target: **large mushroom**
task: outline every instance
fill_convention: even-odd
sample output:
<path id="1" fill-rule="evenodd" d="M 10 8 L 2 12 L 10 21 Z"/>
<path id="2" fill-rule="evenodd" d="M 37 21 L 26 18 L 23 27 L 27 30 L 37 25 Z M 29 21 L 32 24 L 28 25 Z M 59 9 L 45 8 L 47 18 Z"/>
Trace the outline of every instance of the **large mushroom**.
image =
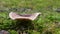
<path id="1" fill-rule="evenodd" d="M 10 12 L 9 15 L 9 17 L 13 20 L 35 20 L 38 16 L 39 15 L 42 13 L 38 13 L 28 14 L 22 14 L 24 15 L 20 14 L 20 15 L 14 12 Z"/>
<path id="2" fill-rule="evenodd" d="M 18 34 L 19 33 L 20 34 L 20 30 L 22 31 L 23 30 L 30 28 L 30 29 L 34 29 L 34 27 L 32 23 L 30 22 L 34 20 L 38 17 L 38 15 L 42 14 L 41 13 L 37 13 L 29 14 L 18 14 L 14 12 L 10 12 L 9 15 L 9 17 L 13 20 L 17 20 L 18 24 L 17 22 L 17 28 L 19 26 L 18 30 L 19 30 Z M 22 20 L 21 23 L 18 21 Z M 27 22 L 27 23 L 26 24 L 26 22 Z"/>

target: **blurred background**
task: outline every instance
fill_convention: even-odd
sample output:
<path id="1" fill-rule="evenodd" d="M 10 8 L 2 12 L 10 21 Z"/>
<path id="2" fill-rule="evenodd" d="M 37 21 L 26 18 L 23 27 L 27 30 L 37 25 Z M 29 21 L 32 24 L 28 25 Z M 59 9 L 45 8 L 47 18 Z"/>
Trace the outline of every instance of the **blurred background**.
<path id="1" fill-rule="evenodd" d="M 16 21 L 9 18 L 9 13 L 12 12 L 16 12 L 20 14 L 29 14 L 37 12 L 41 12 L 42 14 L 38 17 L 39 18 L 35 20 L 31 23 L 34 23 L 34 29 L 36 30 L 24 30 L 28 32 L 28 34 L 60 34 L 60 0 L 0 0 L 0 30 L 7 30 L 8 31 L 12 34 L 18 34 L 16 30 L 14 29 L 18 28 L 16 26 Z M 28 26 L 29 26 L 29 25 L 28 24 Z M 32 28 L 32 27 L 31 26 L 31 28 Z"/>

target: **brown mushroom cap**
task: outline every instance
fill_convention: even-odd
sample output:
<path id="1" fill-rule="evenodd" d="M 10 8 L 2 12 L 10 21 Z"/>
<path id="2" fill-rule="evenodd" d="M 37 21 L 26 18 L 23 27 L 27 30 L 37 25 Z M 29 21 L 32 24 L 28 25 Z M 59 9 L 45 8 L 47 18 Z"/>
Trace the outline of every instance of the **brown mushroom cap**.
<path id="1" fill-rule="evenodd" d="M 38 16 L 39 15 L 42 13 L 37 13 L 29 14 L 25 14 L 21 15 L 20 13 L 20 15 L 14 12 L 10 12 L 9 15 L 9 17 L 13 20 L 35 20 Z"/>

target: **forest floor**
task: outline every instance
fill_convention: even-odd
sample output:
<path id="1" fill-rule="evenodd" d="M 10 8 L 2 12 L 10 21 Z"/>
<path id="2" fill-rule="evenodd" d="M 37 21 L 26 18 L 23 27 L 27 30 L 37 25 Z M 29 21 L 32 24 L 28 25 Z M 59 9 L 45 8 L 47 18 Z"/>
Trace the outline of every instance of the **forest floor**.
<path id="1" fill-rule="evenodd" d="M 13 21 L 11 19 L 10 20 L 8 14 L 9 14 L 9 12 L 12 12 L 12 11 L 18 12 L 18 13 L 24 14 L 24 13 L 35 13 L 35 12 L 41 12 L 42 14 L 38 17 L 38 19 L 33 22 L 35 23 L 35 26 L 37 28 L 37 31 L 34 30 L 29 30 L 29 33 L 31 33 L 31 34 L 60 34 L 60 0 L 0 0 L 0 22 L 1 24 L 0 24 L 0 29 L 6 29 L 10 27 L 11 24 L 11 22 L 15 22 L 15 21 Z M 15 30 L 12 30 L 11 32 L 14 32 L 10 34 L 17 34 L 17 33 L 15 33 L 16 31 Z M 12 23 L 12 25 L 15 25 Z M 2 24 L 2 23 L 4 23 Z M 10 30 L 9 31 L 10 31 Z"/>

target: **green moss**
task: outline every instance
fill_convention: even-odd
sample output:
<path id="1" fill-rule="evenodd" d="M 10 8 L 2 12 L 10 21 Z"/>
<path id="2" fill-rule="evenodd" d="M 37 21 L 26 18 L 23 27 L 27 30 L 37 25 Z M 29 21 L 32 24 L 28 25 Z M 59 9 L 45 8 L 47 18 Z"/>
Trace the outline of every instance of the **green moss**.
<path id="1" fill-rule="evenodd" d="M 52 33 L 60 34 L 59 32 L 60 32 L 60 29 L 59 29 L 60 27 L 59 28 L 55 27 L 56 25 L 59 25 L 54 22 L 58 22 L 59 23 L 60 22 L 60 13 L 59 13 L 55 11 L 56 8 L 60 8 L 60 0 L 0 0 L 0 9 L 4 10 L 5 8 L 8 8 L 6 9 L 7 11 L 3 11 L 3 12 L 2 11 L 0 12 L 0 29 L 5 29 L 5 30 L 9 30 L 10 29 L 10 30 L 13 29 L 11 32 L 14 32 L 10 34 L 17 34 L 15 33 L 16 31 L 14 30 L 14 28 L 16 28 L 16 21 L 14 21 L 10 19 L 8 14 L 9 14 L 10 11 L 9 8 L 14 8 L 15 7 L 15 8 L 21 8 L 22 7 L 22 8 L 32 8 L 32 11 L 30 11 L 34 13 L 34 12 L 41 12 L 43 14 L 40 17 L 38 17 L 38 19 L 34 21 L 34 25 L 36 30 L 37 30 L 33 32 L 30 32 L 30 34 L 39 34 L 44 32 L 45 33 L 45 31 L 47 28 L 48 30 L 51 28 L 52 30 L 54 30 L 54 32 L 53 31 L 50 31 L 48 33 L 52 32 Z M 33 10 L 37 10 L 37 11 L 33 11 Z M 23 11 L 25 14 L 26 12 Z M 27 12 L 27 13 L 30 13 L 30 12 Z M 22 12 L 19 12 L 22 13 Z M 50 26 L 53 26 L 53 27 Z M 16 11 L 16 12 L 18 12 Z M 29 30 L 29 31 L 31 31 Z M 53 27 L 54 27 L 54 28 Z M 58 30 L 57 29 L 58 29 Z M 33 31 L 33 30 L 32 31 Z M 46 32 L 47 32 L 47 31 Z"/>

